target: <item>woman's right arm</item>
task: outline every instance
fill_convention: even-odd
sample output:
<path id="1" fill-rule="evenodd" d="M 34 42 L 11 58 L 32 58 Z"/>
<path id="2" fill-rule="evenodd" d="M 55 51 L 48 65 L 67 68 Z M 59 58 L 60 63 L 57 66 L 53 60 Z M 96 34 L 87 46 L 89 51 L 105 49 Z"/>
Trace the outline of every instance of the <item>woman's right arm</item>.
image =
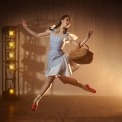
<path id="1" fill-rule="evenodd" d="M 44 37 L 49 35 L 50 34 L 50 30 L 46 30 L 45 32 L 41 33 L 37 33 L 33 31 L 29 28 L 28 28 L 25 20 L 20 21 L 22 22 L 22 25 L 24 29 L 32 35 L 38 38 L 40 37 Z"/>

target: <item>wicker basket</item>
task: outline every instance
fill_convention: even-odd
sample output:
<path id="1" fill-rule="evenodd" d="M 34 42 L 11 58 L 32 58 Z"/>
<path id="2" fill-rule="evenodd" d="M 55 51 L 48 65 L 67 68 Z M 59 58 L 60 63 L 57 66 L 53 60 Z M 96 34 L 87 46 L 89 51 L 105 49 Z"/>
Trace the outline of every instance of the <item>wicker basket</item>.
<path id="1" fill-rule="evenodd" d="M 69 56 L 70 60 L 71 60 L 76 63 L 79 64 L 88 64 L 92 62 L 93 58 L 93 53 L 90 51 L 88 46 L 86 45 L 85 47 L 81 47 L 78 49 L 72 50 L 69 54 Z"/>

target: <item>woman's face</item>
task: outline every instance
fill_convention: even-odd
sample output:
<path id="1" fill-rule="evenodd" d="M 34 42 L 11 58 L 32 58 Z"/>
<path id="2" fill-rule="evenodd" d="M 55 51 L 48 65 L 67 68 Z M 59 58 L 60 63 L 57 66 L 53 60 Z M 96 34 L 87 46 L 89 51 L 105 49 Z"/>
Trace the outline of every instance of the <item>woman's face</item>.
<path id="1" fill-rule="evenodd" d="M 67 17 L 62 20 L 61 21 L 61 22 L 63 26 L 63 27 L 68 28 L 71 24 L 71 18 L 69 17 Z"/>

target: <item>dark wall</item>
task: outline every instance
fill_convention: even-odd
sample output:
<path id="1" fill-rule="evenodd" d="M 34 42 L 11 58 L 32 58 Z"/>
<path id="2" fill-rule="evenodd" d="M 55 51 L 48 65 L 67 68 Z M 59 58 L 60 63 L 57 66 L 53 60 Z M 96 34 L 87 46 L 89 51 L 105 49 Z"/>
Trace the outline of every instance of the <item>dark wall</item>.
<path id="1" fill-rule="evenodd" d="M 14 0 L 8 1 L 10 0 L 5 0 L 0 2 L 0 13 L 1 17 L 0 22 L 0 53 L 2 47 L 1 42 L 2 36 L 1 38 L 2 27 L 12 25 L 16 25 L 20 26 L 22 34 L 21 37 L 21 41 L 24 43 L 23 35 L 29 36 L 31 38 L 29 34 L 24 32 L 23 28 L 21 26 L 21 19 L 24 18 L 27 22 L 31 29 L 35 30 L 37 32 L 43 31 L 49 27 L 50 25 L 58 23 L 61 16 L 65 14 L 69 14 L 73 19 L 72 25 L 68 30 L 76 34 L 79 38 L 80 41 L 85 37 L 88 30 L 93 28 L 94 32 L 94 35 L 89 43 L 91 49 L 95 54 L 94 62 L 90 65 L 85 67 L 83 66 L 72 76 L 76 78 L 81 81 L 87 81 L 94 85 L 100 91 L 97 95 L 115 95 L 117 91 L 117 95 L 121 95 L 122 92 L 120 87 L 121 85 L 121 74 L 122 70 L 121 61 L 122 60 L 120 52 L 122 51 L 122 42 L 121 40 L 122 36 L 121 31 L 122 33 L 122 23 L 121 25 L 122 19 L 122 5 L 120 0 L 63 0 Z M 37 52 L 44 52 L 42 57 L 40 57 L 42 63 L 37 64 L 37 67 L 45 65 L 47 51 L 48 49 L 46 47 L 48 42 L 43 42 L 41 43 L 37 41 L 41 46 L 38 51 L 37 48 L 33 46 L 33 50 L 37 50 Z M 61 90 L 64 88 L 67 92 L 66 87 L 60 88 L 61 83 L 60 86 L 56 81 L 55 85 L 55 90 Z M 35 90 L 42 79 L 43 82 L 44 78 L 40 78 L 40 80 L 36 78 L 32 80 L 38 80 L 37 84 L 31 91 L 33 94 L 34 88 Z M 1 65 L 1 59 L 0 62 L 0 79 L 1 77 L 1 70 L 2 72 Z M 106 93 L 107 88 L 111 86 L 110 91 Z M 30 88 L 35 84 L 29 82 Z M 44 66 L 39 73 L 43 74 Z M 75 89 L 75 93 L 79 95 L 79 91 Z M 26 75 L 27 81 L 31 80 Z M 71 89 L 74 93 L 74 88 L 71 87 Z M 21 80 L 23 80 L 23 76 L 21 76 Z M 0 87 L 1 85 L 1 78 L 0 80 Z M 41 55 L 38 54 L 37 57 Z M 22 63 L 22 68 L 24 65 Z M 31 67 L 30 71 L 33 69 Z M 33 74 L 34 78 L 36 76 Z M 71 49 L 71 46 L 68 47 Z M 27 62 L 29 63 L 29 59 Z M 30 65 L 32 65 L 31 63 L 30 61 Z M 93 81 L 92 83 L 89 81 Z M 1 58 L 1 52 L 0 55 Z M 82 71 L 82 76 L 81 74 Z M 97 77 L 96 75 L 97 72 Z"/>

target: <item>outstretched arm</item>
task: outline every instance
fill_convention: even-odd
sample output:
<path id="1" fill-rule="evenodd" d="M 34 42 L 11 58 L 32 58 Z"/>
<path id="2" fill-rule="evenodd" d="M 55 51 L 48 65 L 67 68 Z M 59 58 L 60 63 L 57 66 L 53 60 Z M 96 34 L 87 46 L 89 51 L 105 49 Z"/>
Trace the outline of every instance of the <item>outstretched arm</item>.
<path id="1" fill-rule="evenodd" d="M 80 42 L 79 46 L 81 47 L 88 42 L 88 41 L 93 34 L 93 31 L 90 30 L 87 35 L 85 39 L 84 40 Z"/>
<path id="2" fill-rule="evenodd" d="M 93 35 L 93 31 L 90 30 L 87 35 L 85 39 L 83 41 L 79 42 L 76 41 L 77 38 L 74 38 L 74 34 L 73 36 L 69 34 L 68 39 L 69 41 L 70 39 L 70 41 L 76 48 L 80 48 L 81 47 L 88 42 L 89 38 Z"/>
<path id="3" fill-rule="evenodd" d="M 50 34 L 50 30 L 46 30 L 45 32 L 41 33 L 37 33 L 33 31 L 29 28 L 28 27 L 25 20 L 20 21 L 22 22 L 22 25 L 24 29 L 32 35 L 38 38 L 41 37 L 48 36 Z"/>

